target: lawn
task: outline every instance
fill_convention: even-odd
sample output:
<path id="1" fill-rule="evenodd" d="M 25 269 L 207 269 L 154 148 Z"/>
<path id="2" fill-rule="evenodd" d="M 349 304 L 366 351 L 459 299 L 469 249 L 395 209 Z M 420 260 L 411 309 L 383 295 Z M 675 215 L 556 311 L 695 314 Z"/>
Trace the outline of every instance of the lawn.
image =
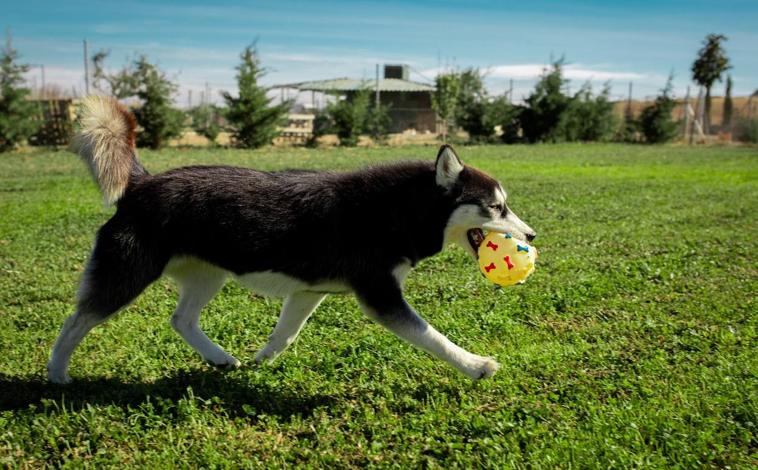
<path id="1" fill-rule="evenodd" d="M 474 382 L 400 341 L 363 316 L 352 296 L 331 296 L 318 309 L 295 344 L 273 364 L 257 368 L 250 365 L 276 321 L 280 300 L 257 297 L 230 281 L 206 309 L 201 321 L 208 335 L 243 362 L 243 369 L 224 373 L 208 367 L 173 331 L 167 321 L 176 303 L 176 288 L 168 279 L 157 282 L 119 316 L 92 332 L 73 356 L 70 386 L 49 386 L 43 376 L 48 353 L 64 318 L 72 313 L 76 286 L 96 230 L 110 215 L 82 164 L 71 153 L 42 151 L 0 155 L 0 466 L 280 467 L 569 467 L 754 467 L 758 462 L 758 355 L 756 339 L 758 221 L 758 148 L 590 145 L 460 147 L 461 158 L 502 180 L 513 210 L 540 233 L 536 241 L 541 256 L 535 273 L 525 285 L 497 290 L 485 280 L 462 250 L 453 247 L 419 265 L 406 282 L 407 299 L 438 329 L 471 352 L 495 356 L 503 366 L 492 380 Z M 224 163 L 270 169 L 299 167 L 345 169 L 402 158 L 434 158 L 431 146 L 394 149 L 167 150 L 140 154 L 151 173 L 192 163 Z"/>

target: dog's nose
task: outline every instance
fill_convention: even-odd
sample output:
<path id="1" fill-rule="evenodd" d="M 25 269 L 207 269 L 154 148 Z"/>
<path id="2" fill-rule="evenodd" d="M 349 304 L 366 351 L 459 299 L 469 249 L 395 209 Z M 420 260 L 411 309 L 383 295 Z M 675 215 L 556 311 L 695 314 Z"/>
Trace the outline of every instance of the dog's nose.
<path id="1" fill-rule="evenodd" d="M 536 237 L 536 233 L 528 233 L 530 234 L 526 234 L 526 238 L 528 242 L 532 242 Z"/>

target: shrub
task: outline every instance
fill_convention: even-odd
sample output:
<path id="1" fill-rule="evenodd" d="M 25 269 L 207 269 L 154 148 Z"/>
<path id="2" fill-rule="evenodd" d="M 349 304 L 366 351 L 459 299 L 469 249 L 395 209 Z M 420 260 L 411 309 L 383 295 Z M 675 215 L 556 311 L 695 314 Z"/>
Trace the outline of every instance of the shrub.
<path id="1" fill-rule="evenodd" d="M 327 107 L 327 111 L 332 120 L 334 129 L 340 141 L 340 145 L 349 147 L 357 145 L 360 135 L 364 132 L 369 112 L 369 103 L 370 99 L 368 90 L 360 90 L 351 96 L 338 100 Z"/>
<path id="2" fill-rule="evenodd" d="M 443 130 L 443 140 L 447 141 L 447 135 L 451 126 L 455 120 L 457 109 L 457 105 L 461 82 L 459 74 L 453 73 L 438 74 L 435 78 L 435 91 L 432 97 L 432 106 L 435 111 L 442 122 Z"/>
<path id="3" fill-rule="evenodd" d="M 758 143 L 758 118 L 738 118 L 735 127 L 735 134 L 737 139 L 744 142 L 753 143 Z"/>
<path id="4" fill-rule="evenodd" d="M 16 62 L 18 54 L 12 47 L 10 35 L 0 57 L 0 152 L 11 150 L 17 145 L 35 133 L 39 124 L 33 119 L 38 110 L 34 103 L 26 100 L 31 91 L 22 86 L 24 82 L 23 75 L 28 69 L 28 65 L 23 65 Z"/>
<path id="5" fill-rule="evenodd" d="M 365 128 L 367 133 L 376 144 L 385 144 L 389 134 L 389 128 L 391 124 L 391 118 L 389 114 L 389 106 L 379 105 L 370 106 L 366 118 Z"/>
<path id="6" fill-rule="evenodd" d="M 192 128 L 197 134 L 206 138 L 214 145 L 221 129 L 220 122 L 221 110 L 215 105 L 200 105 L 191 109 L 189 113 L 192 120 Z"/>
<path id="7" fill-rule="evenodd" d="M 334 132 L 334 123 L 327 109 L 321 109 L 315 113 L 313 123 L 313 127 L 311 135 L 305 143 L 305 147 L 318 147 L 318 140 L 320 137 Z"/>
<path id="8" fill-rule="evenodd" d="M 501 96 L 494 99 L 488 103 L 488 110 L 486 120 L 489 126 L 494 129 L 496 126 L 500 126 L 502 131 L 499 139 L 504 143 L 515 143 L 520 140 L 519 131 L 519 119 L 522 108 L 514 105 L 505 97 Z"/>
<path id="9" fill-rule="evenodd" d="M 265 75 L 254 45 L 250 45 L 244 49 L 241 55 L 241 63 L 237 66 L 238 98 L 227 92 L 221 93 L 228 107 L 226 117 L 232 130 L 236 146 L 244 148 L 258 148 L 269 144 L 279 135 L 280 129 L 285 123 L 287 113 L 291 105 L 291 101 L 285 101 L 277 105 L 272 105 L 273 98 L 267 97 L 267 89 L 259 84 L 258 80 Z"/>
<path id="10" fill-rule="evenodd" d="M 652 104 L 643 109 L 639 118 L 639 123 L 640 129 L 647 143 L 662 143 L 667 142 L 675 138 L 678 132 L 678 124 L 672 120 L 672 114 L 675 104 L 673 97 L 671 96 L 673 87 L 672 82 L 673 77 L 669 76 L 667 83 L 661 93 Z"/>
<path id="11" fill-rule="evenodd" d="M 568 105 L 560 116 L 555 132 L 555 139 L 565 141 L 607 141 L 612 137 L 615 124 L 615 120 L 613 116 L 613 105 L 609 100 L 610 88 L 607 84 L 599 95 L 593 97 L 591 85 L 587 83 L 569 100 Z"/>
<path id="12" fill-rule="evenodd" d="M 614 141 L 621 142 L 633 143 L 638 141 L 639 127 L 639 123 L 635 118 L 632 112 L 631 106 L 627 105 L 624 113 L 624 117 L 614 136 Z"/>
<path id="13" fill-rule="evenodd" d="M 487 141 L 493 136 L 495 131 L 491 116 L 491 111 L 486 90 L 483 83 L 483 77 L 479 70 L 471 68 L 466 70 L 459 74 L 459 91 L 456 106 L 456 124 L 462 129 L 468 133 L 471 141 L 476 142 Z"/>

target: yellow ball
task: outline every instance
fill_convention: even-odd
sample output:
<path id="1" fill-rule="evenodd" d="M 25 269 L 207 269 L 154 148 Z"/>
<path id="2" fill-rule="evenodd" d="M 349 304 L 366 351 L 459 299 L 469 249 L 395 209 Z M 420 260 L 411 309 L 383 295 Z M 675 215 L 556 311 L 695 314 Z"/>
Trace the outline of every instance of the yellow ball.
<path id="1" fill-rule="evenodd" d="M 482 273 L 493 283 L 503 286 L 508 286 L 524 282 L 529 275 L 535 270 L 536 249 L 525 242 L 514 238 L 509 234 L 503 234 L 490 231 L 478 248 L 479 264 Z"/>

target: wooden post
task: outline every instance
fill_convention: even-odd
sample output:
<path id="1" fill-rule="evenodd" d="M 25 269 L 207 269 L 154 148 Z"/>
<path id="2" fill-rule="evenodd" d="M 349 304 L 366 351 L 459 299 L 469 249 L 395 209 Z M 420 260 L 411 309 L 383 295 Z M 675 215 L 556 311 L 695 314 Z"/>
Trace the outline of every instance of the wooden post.
<path id="1" fill-rule="evenodd" d="M 683 137 L 686 143 L 688 141 L 688 134 L 690 131 L 690 115 L 689 111 L 690 91 L 690 86 L 687 86 L 687 90 L 686 95 L 684 101 L 684 122 Z"/>
<path id="2" fill-rule="evenodd" d="M 704 101 L 703 98 L 703 88 L 701 85 L 699 92 L 696 104 L 695 118 L 694 120 L 693 127 L 698 131 L 698 135 L 703 135 L 703 121 L 702 121 Z M 690 144 L 692 144 L 694 139 L 694 132 L 691 132 L 690 137 Z"/>

